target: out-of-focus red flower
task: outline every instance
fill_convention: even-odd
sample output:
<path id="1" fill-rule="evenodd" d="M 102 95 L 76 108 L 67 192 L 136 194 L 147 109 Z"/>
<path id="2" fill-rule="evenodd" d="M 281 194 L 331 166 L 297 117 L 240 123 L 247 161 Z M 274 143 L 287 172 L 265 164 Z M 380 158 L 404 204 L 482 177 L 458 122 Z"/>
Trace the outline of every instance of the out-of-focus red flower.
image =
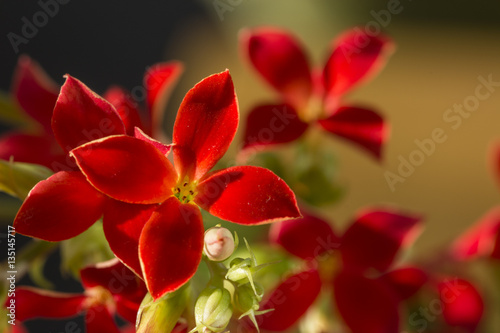
<path id="1" fill-rule="evenodd" d="M 315 124 L 328 132 L 356 144 L 378 159 L 381 157 L 381 148 L 387 137 L 387 125 L 379 114 L 365 107 L 346 105 L 342 103 L 342 97 L 353 88 L 377 73 L 385 64 L 386 60 L 393 49 L 393 43 L 389 38 L 383 35 L 372 36 L 361 29 L 352 29 L 342 34 L 332 45 L 332 50 L 323 69 L 311 70 L 306 52 L 297 39 L 286 31 L 275 28 L 261 28 L 252 30 L 246 30 L 241 33 L 240 44 L 244 55 L 259 73 L 281 96 L 281 102 L 276 104 L 263 104 L 252 109 L 248 116 L 244 137 L 244 150 L 253 147 L 265 147 L 290 142 L 300 137 L 310 125 Z"/>
<path id="2" fill-rule="evenodd" d="M 25 55 L 19 58 L 13 77 L 11 89 L 11 94 L 18 105 L 33 121 L 39 125 L 34 133 L 25 131 L 12 131 L 3 135 L 0 139 L 0 158 L 7 160 L 13 155 L 15 161 L 39 164 L 52 168 L 51 162 L 64 160 L 64 153 L 57 144 L 52 133 L 51 124 L 52 111 L 56 102 L 59 88 L 57 84 L 53 82 L 38 64 Z"/>
<path id="3" fill-rule="evenodd" d="M 59 87 L 48 76 L 38 64 L 26 56 L 21 56 L 14 74 L 11 91 L 14 99 L 30 118 L 40 125 L 36 133 L 30 133 L 23 131 L 13 131 L 4 135 L 0 139 L 0 158 L 8 160 L 12 156 L 15 161 L 39 164 L 46 166 L 55 171 L 69 170 L 73 164 L 67 155 L 67 142 L 55 138 L 53 131 L 57 131 L 53 126 L 53 110 L 57 104 Z M 177 62 L 167 62 L 153 65 L 147 71 L 144 77 L 144 87 L 148 112 L 145 120 L 141 120 L 140 112 L 137 104 L 124 89 L 114 86 L 107 91 L 104 96 L 116 109 L 115 111 L 123 123 L 127 134 L 133 135 L 135 126 L 143 129 L 148 135 L 156 136 L 160 135 L 158 128 L 162 118 L 162 112 L 171 89 L 182 71 L 182 65 Z M 108 135 L 117 134 L 110 127 L 114 125 L 111 118 L 98 118 L 96 114 L 88 116 L 84 113 L 85 109 L 79 108 L 79 118 L 75 116 L 71 125 L 85 118 L 85 124 L 66 131 L 74 131 L 82 143 Z M 71 97 L 71 91 L 61 92 L 59 98 Z M 66 114 L 66 122 L 74 116 L 65 109 L 61 113 Z M 55 120 L 59 122 L 63 116 L 58 115 Z"/>
<path id="4" fill-rule="evenodd" d="M 482 257 L 488 257 L 496 259 L 500 259 L 500 207 L 494 207 L 482 217 L 468 230 L 455 241 L 451 247 L 451 256 L 457 260 L 467 260 Z"/>
<path id="5" fill-rule="evenodd" d="M 427 278 L 421 270 L 415 267 L 405 267 L 389 269 L 393 264 L 398 251 L 412 242 L 419 228 L 419 217 L 385 209 L 369 209 L 360 213 L 353 223 L 341 237 L 336 235 L 329 224 L 320 218 L 307 214 L 301 219 L 273 224 L 270 233 L 271 242 L 279 244 L 290 253 L 304 260 L 306 269 L 286 279 L 263 301 L 261 309 L 275 308 L 275 310 L 258 317 L 260 327 L 272 331 L 283 331 L 293 326 L 315 301 L 323 286 L 329 290 L 333 289 L 332 299 L 345 322 L 354 333 L 363 332 L 399 332 L 399 303 L 413 295 L 425 282 Z"/>
<path id="6" fill-rule="evenodd" d="M 121 332 L 112 317 L 116 314 L 135 325 L 136 315 L 142 300 L 147 292 L 144 282 L 132 272 L 116 258 L 107 262 L 84 268 L 80 273 L 83 286 L 85 290 L 83 294 L 72 294 L 48 291 L 30 287 L 20 287 L 16 289 L 15 296 L 6 301 L 14 300 L 16 307 L 16 318 L 21 321 L 37 318 L 63 318 L 72 317 L 84 312 L 85 316 L 86 332 L 92 333 L 103 332 Z"/>
<path id="7" fill-rule="evenodd" d="M 180 107 L 174 127 L 172 146 L 164 145 L 137 129 L 135 137 L 124 135 L 124 124 L 111 122 L 105 126 L 122 132 L 80 146 L 80 131 L 68 130 L 82 128 L 85 119 L 59 117 L 56 105 L 53 123 L 56 137 L 71 153 L 82 172 L 60 172 L 35 186 L 21 208 L 14 222 L 16 231 L 30 236 L 52 241 L 73 237 L 85 230 L 104 213 L 103 223 L 105 235 L 114 253 L 128 266 L 145 279 L 149 291 L 155 299 L 181 286 L 194 274 L 201 259 L 203 244 L 203 224 L 198 206 L 225 220 L 248 225 L 270 222 L 276 219 L 300 217 L 294 194 L 284 182 L 269 170 L 250 166 L 238 166 L 208 173 L 226 152 L 235 134 L 239 118 L 236 97 L 230 75 L 227 71 L 207 77 L 189 91 Z M 107 112 L 115 118 L 111 105 L 88 90 L 85 94 L 64 94 L 59 97 L 58 105 L 85 110 L 85 117 L 92 110 Z M 172 148 L 175 168 L 166 156 Z"/>

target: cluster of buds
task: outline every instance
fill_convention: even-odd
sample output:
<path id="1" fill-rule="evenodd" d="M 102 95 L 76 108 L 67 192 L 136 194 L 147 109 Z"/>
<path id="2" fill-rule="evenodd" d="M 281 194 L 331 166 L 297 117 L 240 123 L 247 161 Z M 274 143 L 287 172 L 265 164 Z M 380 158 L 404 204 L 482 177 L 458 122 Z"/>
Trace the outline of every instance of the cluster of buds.
<path id="1" fill-rule="evenodd" d="M 207 287 L 200 293 L 195 306 L 195 313 L 196 327 L 190 332 L 207 333 L 216 333 L 225 331 L 233 316 L 233 312 L 237 311 L 241 314 L 238 319 L 248 316 L 258 329 L 255 316 L 272 310 L 259 311 L 259 305 L 264 293 L 262 286 L 254 281 L 253 275 L 264 265 L 257 265 L 256 259 L 245 238 L 245 243 L 251 258 L 243 258 L 237 257 L 232 259 L 228 268 L 221 263 L 232 255 L 238 244 L 237 234 L 233 237 L 230 231 L 218 225 L 207 230 L 205 234 L 205 242 L 204 251 L 206 262 L 212 272 L 212 277 Z"/>

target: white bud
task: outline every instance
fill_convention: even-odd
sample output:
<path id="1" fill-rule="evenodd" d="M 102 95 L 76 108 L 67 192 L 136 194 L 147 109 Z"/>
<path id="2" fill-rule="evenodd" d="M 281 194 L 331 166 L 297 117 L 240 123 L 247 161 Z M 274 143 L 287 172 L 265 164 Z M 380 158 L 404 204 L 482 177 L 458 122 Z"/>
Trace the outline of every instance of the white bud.
<path id="1" fill-rule="evenodd" d="M 233 236 L 229 230 L 225 228 L 216 226 L 209 229 L 205 232 L 204 243 L 204 253 L 210 260 L 215 261 L 222 261 L 228 258 L 233 252 L 235 248 L 235 245 Z"/>

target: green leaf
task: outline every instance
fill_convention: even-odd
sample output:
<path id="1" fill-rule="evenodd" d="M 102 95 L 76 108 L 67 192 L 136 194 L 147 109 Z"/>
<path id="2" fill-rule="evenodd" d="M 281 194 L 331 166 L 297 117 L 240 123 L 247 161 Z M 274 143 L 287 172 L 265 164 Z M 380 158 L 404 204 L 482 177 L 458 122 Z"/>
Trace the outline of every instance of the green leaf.
<path id="1" fill-rule="evenodd" d="M 16 125 L 25 124 L 31 122 L 27 115 L 19 108 L 15 102 L 7 92 L 0 91 L 0 121 L 12 125 Z"/>
<path id="2" fill-rule="evenodd" d="M 142 302 L 137 314 L 136 331 L 137 333 L 160 332 L 168 333 L 172 331 L 186 307 L 189 299 L 189 282 L 175 291 L 167 294 L 155 302 L 148 292 L 146 296 Z"/>
<path id="3" fill-rule="evenodd" d="M 44 289 L 54 289 L 54 284 L 45 277 L 43 270 L 45 266 L 46 260 L 47 262 L 47 257 L 41 256 L 43 257 L 38 257 L 30 263 L 29 272 L 30 277 L 36 285 Z"/>
<path id="4" fill-rule="evenodd" d="M 83 267 L 114 258 L 114 254 L 109 247 L 108 243 L 104 235 L 102 224 L 100 221 L 93 224 L 91 227 L 81 234 L 73 238 L 61 242 L 61 253 L 62 259 L 61 268 L 63 272 L 72 274 L 77 279 L 79 279 L 79 272 Z"/>
<path id="5" fill-rule="evenodd" d="M 25 199 L 30 191 L 38 182 L 47 178 L 53 174 L 51 170 L 41 165 L 3 160 L 0 159 L 0 191 L 21 199 Z"/>

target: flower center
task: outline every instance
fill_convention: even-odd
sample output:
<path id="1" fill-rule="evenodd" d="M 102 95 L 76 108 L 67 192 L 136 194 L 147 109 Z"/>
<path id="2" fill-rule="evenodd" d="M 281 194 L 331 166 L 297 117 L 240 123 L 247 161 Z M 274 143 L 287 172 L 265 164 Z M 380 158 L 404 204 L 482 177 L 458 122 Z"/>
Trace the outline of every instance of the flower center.
<path id="1" fill-rule="evenodd" d="M 112 295 L 105 287 L 97 286 L 86 290 L 87 299 L 85 300 L 84 307 L 86 308 L 90 308 L 94 306 L 103 306 L 114 307 L 114 300 Z"/>
<path id="2" fill-rule="evenodd" d="M 305 109 L 301 110 L 302 111 L 297 113 L 299 113 L 299 117 L 302 121 L 307 123 L 312 122 L 320 118 L 323 112 L 323 100 L 318 96 L 313 95 L 309 100 L 308 104 Z"/>
<path id="3" fill-rule="evenodd" d="M 193 200 L 197 193 L 196 188 L 196 183 L 194 182 L 190 182 L 188 178 L 186 177 L 176 185 L 173 190 L 175 196 L 183 203 L 188 203 Z"/>
<path id="4" fill-rule="evenodd" d="M 337 251 L 331 250 L 322 254 L 316 258 L 318 266 L 318 269 L 321 279 L 324 283 L 328 283 L 332 282 L 334 278 L 340 269 L 341 264 L 341 260 L 340 255 Z"/>

